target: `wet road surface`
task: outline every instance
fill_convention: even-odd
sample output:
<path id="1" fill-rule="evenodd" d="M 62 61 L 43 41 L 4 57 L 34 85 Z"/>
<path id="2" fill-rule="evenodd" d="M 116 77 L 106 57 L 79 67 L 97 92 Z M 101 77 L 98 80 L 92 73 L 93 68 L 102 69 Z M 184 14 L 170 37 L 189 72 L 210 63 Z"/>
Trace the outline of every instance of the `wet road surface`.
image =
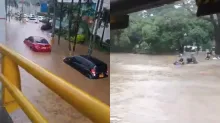
<path id="1" fill-rule="evenodd" d="M 109 78 L 102 79 L 96 80 L 90 80 L 85 77 L 75 70 L 62 62 L 63 58 L 68 55 L 68 44 L 66 41 L 62 40 L 59 47 L 56 41 L 51 53 L 36 53 L 32 51 L 27 47 L 23 44 L 23 40 L 28 37 L 32 35 L 37 36 L 42 36 L 49 39 L 49 35 L 45 32 L 41 32 L 40 28 L 40 24 L 35 24 L 30 22 L 26 24 L 21 24 L 12 20 L 10 23 L 7 23 L 7 40 L 6 45 L 18 53 L 32 61 L 38 64 L 49 71 L 73 84 L 78 87 L 109 105 L 110 91 L 110 85 Z M 61 98 L 51 91 L 28 73 L 21 68 L 20 67 L 21 72 L 22 90 L 24 94 L 49 121 L 51 123 L 91 123 L 88 119 L 83 116 L 72 107 L 61 99 Z M 12 117 L 15 123 L 28 123 L 30 122 L 23 112 L 20 109 L 12 114 Z M 95 51 L 93 55 L 98 58 L 109 64 L 109 54 L 102 53 L 97 51 Z M 87 54 L 87 46 L 76 46 L 76 54 Z"/>
<path id="2" fill-rule="evenodd" d="M 111 84 L 110 88 L 111 92 L 111 123 L 220 123 L 220 109 L 219 105 L 220 101 L 220 83 L 219 79 L 220 73 L 219 69 L 220 67 L 220 61 L 216 60 L 206 61 L 202 60 L 204 56 L 199 56 L 200 63 L 196 65 L 174 66 L 172 64 L 176 58 L 173 56 L 153 56 L 133 54 L 111 54 Z"/>

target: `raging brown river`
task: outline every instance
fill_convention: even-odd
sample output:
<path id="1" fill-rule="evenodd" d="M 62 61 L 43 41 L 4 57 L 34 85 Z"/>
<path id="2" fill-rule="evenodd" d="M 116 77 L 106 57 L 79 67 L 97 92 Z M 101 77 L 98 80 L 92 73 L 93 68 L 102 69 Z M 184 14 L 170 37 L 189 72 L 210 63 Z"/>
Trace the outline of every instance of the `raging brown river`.
<path id="1" fill-rule="evenodd" d="M 204 61 L 205 55 L 201 53 L 198 57 L 199 64 L 194 65 L 174 66 L 173 63 L 177 56 L 155 56 L 132 54 L 111 54 L 110 67 L 111 65 L 111 84 L 110 82 L 111 98 L 110 102 L 111 108 L 111 123 L 220 123 L 220 109 L 219 105 L 220 101 L 220 60 L 216 60 Z"/>

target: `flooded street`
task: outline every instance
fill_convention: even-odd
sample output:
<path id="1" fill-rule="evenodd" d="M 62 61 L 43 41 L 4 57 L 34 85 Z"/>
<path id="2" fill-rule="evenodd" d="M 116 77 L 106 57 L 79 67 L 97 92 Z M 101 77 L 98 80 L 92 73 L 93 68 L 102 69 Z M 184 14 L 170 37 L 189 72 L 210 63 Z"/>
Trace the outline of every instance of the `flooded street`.
<path id="1" fill-rule="evenodd" d="M 109 78 L 102 79 L 96 80 L 90 80 L 85 77 L 75 70 L 67 65 L 62 61 L 65 56 L 68 56 L 68 45 L 67 41 L 61 40 L 59 47 L 56 41 L 51 53 L 38 53 L 31 51 L 28 47 L 24 45 L 23 40 L 30 36 L 41 36 L 47 38 L 49 41 L 49 36 L 47 33 L 40 31 L 40 24 L 35 24 L 30 22 L 26 24 L 21 24 L 12 20 L 11 23 L 7 22 L 7 40 L 6 45 L 18 53 L 39 65 L 51 72 L 83 90 L 99 99 L 105 103 L 109 105 L 110 101 L 110 89 L 109 91 L 110 85 Z M 24 94 L 49 121 L 51 123 L 91 123 L 88 119 L 83 116 L 72 107 L 61 99 L 61 98 L 51 91 L 45 86 L 40 82 L 34 78 L 28 73 L 21 68 L 20 67 L 21 72 L 22 90 Z M 20 109 L 12 114 L 12 117 L 15 123 L 28 123 L 30 122 L 23 112 Z M 94 56 L 102 60 L 109 65 L 109 54 L 102 53 L 94 50 Z M 87 46 L 76 46 L 76 54 L 87 54 Z"/>
<path id="2" fill-rule="evenodd" d="M 220 73 L 219 69 L 220 67 L 220 61 L 216 60 L 204 61 L 204 55 L 198 57 L 199 64 L 195 65 L 175 66 L 172 64 L 176 58 L 175 56 L 155 56 L 132 54 L 111 54 L 111 84 L 110 88 L 111 92 L 111 123 L 220 123 L 220 105 L 219 107 L 220 99 L 220 83 L 219 79 Z"/>

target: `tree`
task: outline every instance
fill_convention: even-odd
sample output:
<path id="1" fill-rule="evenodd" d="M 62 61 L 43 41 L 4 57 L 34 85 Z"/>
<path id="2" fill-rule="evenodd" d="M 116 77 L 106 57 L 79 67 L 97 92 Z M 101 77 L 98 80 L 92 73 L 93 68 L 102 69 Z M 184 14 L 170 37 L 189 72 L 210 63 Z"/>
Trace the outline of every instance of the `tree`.
<path id="1" fill-rule="evenodd" d="M 218 55 L 220 55 L 220 34 L 219 36 L 220 30 L 220 14 L 212 14 L 212 15 L 201 17 L 198 18 L 208 21 L 212 24 L 213 28 L 213 33 L 215 44 L 215 53 Z M 192 16 L 196 16 L 196 13 L 197 7 L 194 0 L 183 0 L 185 1 L 181 1 L 181 2 L 177 4 L 180 6 L 184 8 L 191 13 Z"/>
<path id="2" fill-rule="evenodd" d="M 110 39 L 116 42 L 114 43 L 122 48 L 120 49 L 125 49 L 129 48 L 132 50 L 134 49 L 140 51 L 155 53 L 159 53 L 174 52 L 177 48 L 182 53 L 184 49 L 184 46 L 188 45 L 192 45 L 194 44 L 198 46 L 198 47 L 202 45 L 206 44 L 212 40 L 213 34 L 213 26 L 208 20 L 202 19 L 192 15 L 188 10 L 183 7 L 177 7 L 178 3 L 172 5 L 166 5 L 160 8 L 156 8 L 148 10 L 141 11 L 130 15 L 130 24 L 128 28 L 123 30 L 119 30 L 112 32 L 111 30 L 111 34 L 116 34 Z"/>

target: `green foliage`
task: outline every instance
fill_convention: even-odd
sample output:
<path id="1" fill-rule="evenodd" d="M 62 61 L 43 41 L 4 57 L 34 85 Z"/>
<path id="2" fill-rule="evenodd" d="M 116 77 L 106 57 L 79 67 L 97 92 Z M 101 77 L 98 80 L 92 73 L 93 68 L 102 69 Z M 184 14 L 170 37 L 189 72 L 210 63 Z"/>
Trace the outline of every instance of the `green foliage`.
<path id="1" fill-rule="evenodd" d="M 213 38 L 213 27 L 210 22 L 192 15 L 190 12 L 182 8 L 176 8 L 172 5 L 167 5 L 160 8 L 155 8 L 150 10 L 134 13 L 130 15 L 130 24 L 128 28 L 120 31 L 120 33 L 116 31 L 112 31 L 110 32 L 117 35 L 111 36 L 113 43 L 112 47 L 120 47 L 121 50 L 130 48 L 130 51 L 145 53 L 164 53 L 173 52 L 182 47 L 187 45 L 208 46 Z"/>
<path id="2" fill-rule="evenodd" d="M 78 34 L 77 39 L 77 43 L 82 43 L 80 42 L 88 41 L 90 33 L 90 31 L 88 23 L 82 20 L 82 16 L 86 14 L 92 15 L 94 12 L 91 5 L 89 4 L 83 4 L 82 8 L 78 8 L 81 7 L 77 4 L 74 4 L 72 7 L 70 3 L 64 3 L 63 6 L 62 13 L 61 10 L 61 3 L 59 3 L 60 4 L 57 4 L 56 14 L 58 18 L 60 15 L 61 14 L 63 18 L 66 17 L 65 20 L 68 24 L 69 26 L 69 19 L 71 19 L 72 25 L 70 31 L 70 41 L 72 41 L 74 40 L 75 32 L 74 28 L 76 24 L 77 20 L 78 9 L 81 9 L 79 21 L 79 29 L 80 27 L 83 31 L 82 34 Z M 68 39 L 69 32 L 69 28 L 67 27 L 63 27 L 61 33 L 61 35 L 65 37 L 65 39 Z M 70 11 L 73 13 L 69 13 L 72 15 L 68 15 L 69 10 Z"/>
<path id="3" fill-rule="evenodd" d="M 84 43 L 85 39 L 85 35 L 81 34 L 78 34 L 76 39 L 76 43 Z M 75 36 L 71 36 L 70 38 L 70 42 L 74 42 L 75 38 Z M 66 36 L 65 38 L 67 41 L 68 37 L 68 36 Z"/>

